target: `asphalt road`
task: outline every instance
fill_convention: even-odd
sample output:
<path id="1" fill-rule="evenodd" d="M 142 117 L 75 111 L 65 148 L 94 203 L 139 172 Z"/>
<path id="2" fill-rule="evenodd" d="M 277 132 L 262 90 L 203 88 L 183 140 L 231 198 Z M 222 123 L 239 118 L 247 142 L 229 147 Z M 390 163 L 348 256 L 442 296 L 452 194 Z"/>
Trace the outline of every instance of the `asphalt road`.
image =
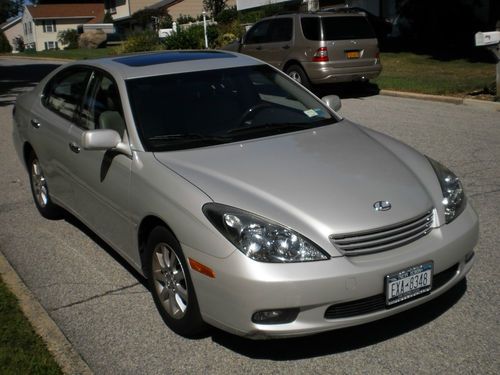
<path id="1" fill-rule="evenodd" d="M 250 373 L 254 374 L 355 373 L 390 374 L 405 373 L 457 373 L 500 374 L 500 263 L 499 259 L 500 195 L 500 113 L 449 104 L 376 96 L 343 100 L 342 115 L 406 142 L 450 167 L 462 178 L 469 198 L 480 215 L 481 235 L 476 251 L 476 263 L 467 280 L 442 297 L 417 309 L 368 325 L 326 333 L 306 338 L 258 342 L 246 340 L 214 329 L 203 339 L 188 340 L 173 334 L 163 323 L 141 278 L 113 252 L 76 220 L 48 221 L 39 216 L 32 202 L 26 173 L 14 152 L 11 137 L 12 96 L 24 86 L 32 84 L 54 67 L 50 62 L 0 60 L 0 237 L 0 249 L 41 303 L 94 371 L 100 374 Z"/>

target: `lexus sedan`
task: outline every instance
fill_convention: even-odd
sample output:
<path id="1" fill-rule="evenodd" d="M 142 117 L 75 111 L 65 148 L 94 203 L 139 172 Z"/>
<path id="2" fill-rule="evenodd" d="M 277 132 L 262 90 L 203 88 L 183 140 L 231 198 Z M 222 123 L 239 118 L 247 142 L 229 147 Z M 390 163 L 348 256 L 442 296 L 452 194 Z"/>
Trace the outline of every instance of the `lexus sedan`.
<path id="1" fill-rule="evenodd" d="M 248 56 L 223 51 L 174 51 L 115 57 L 67 64 L 47 76 L 33 91 L 19 96 L 15 107 L 13 137 L 17 153 L 26 166 L 36 207 L 45 218 L 58 218 L 65 209 L 84 222 L 145 277 L 162 318 L 173 331 L 188 337 L 198 335 L 209 325 L 249 338 L 299 336 L 366 323 L 411 309 L 441 295 L 463 279 L 472 267 L 478 235 L 478 217 L 466 199 L 460 180 L 447 167 L 388 136 L 347 121 L 336 112 L 340 105 L 339 97 L 329 96 L 320 100 L 288 76 L 269 65 Z"/>

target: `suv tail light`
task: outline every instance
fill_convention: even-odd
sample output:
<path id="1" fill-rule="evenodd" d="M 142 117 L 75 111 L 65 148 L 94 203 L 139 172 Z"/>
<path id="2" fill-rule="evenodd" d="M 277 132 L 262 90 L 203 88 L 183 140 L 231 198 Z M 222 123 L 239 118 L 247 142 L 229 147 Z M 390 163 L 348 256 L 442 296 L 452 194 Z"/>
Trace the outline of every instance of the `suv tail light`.
<path id="1" fill-rule="evenodd" d="M 312 61 L 315 62 L 320 62 L 329 61 L 328 52 L 327 47 L 319 47 L 315 53 L 314 53 Z"/>

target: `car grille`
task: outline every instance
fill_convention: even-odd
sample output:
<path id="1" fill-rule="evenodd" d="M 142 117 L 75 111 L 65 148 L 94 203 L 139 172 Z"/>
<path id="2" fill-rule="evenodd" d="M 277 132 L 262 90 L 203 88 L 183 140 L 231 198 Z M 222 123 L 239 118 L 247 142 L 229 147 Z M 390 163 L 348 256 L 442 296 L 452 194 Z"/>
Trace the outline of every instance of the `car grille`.
<path id="1" fill-rule="evenodd" d="M 325 319 L 335 319 L 346 318 L 371 313 L 393 307 L 399 304 L 391 305 L 390 307 L 386 307 L 386 298 L 384 294 L 377 295 L 357 300 L 329 306 L 324 315 Z M 457 273 L 459 264 L 458 263 L 453 266 L 435 275 L 434 274 L 432 290 L 438 289 L 452 279 Z M 414 297 L 417 298 L 423 295 L 421 295 Z M 403 303 L 408 302 L 406 299 Z"/>
<path id="2" fill-rule="evenodd" d="M 432 230 L 433 216 L 433 211 L 430 210 L 419 216 L 409 220 L 390 226 L 367 231 L 343 234 L 334 234 L 329 237 L 334 246 L 346 255 L 350 256 L 371 253 L 380 252 L 396 248 L 413 242 L 426 235 Z"/>

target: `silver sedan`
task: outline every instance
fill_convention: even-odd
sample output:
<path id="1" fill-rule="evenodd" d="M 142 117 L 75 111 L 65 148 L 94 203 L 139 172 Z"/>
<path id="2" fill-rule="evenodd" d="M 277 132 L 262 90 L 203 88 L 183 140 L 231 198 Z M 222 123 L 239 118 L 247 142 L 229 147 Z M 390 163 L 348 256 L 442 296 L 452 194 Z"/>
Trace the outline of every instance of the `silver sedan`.
<path id="1" fill-rule="evenodd" d="M 255 338 L 300 336 L 360 324 L 390 316 L 436 298 L 462 280 L 472 267 L 478 235 L 478 217 L 466 199 L 460 180 L 443 165 L 388 136 L 347 121 L 334 112 L 341 106 L 338 97 L 328 96 L 320 100 L 284 74 L 263 62 L 236 53 L 211 51 L 177 51 L 116 57 L 68 64 L 51 73 L 34 90 L 19 97 L 14 112 L 14 142 L 19 156 L 28 169 L 35 205 L 43 216 L 54 219 L 69 211 L 99 235 L 145 277 L 162 318 L 171 329 L 184 336 L 198 336 L 209 324 L 239 335 Z"/>

